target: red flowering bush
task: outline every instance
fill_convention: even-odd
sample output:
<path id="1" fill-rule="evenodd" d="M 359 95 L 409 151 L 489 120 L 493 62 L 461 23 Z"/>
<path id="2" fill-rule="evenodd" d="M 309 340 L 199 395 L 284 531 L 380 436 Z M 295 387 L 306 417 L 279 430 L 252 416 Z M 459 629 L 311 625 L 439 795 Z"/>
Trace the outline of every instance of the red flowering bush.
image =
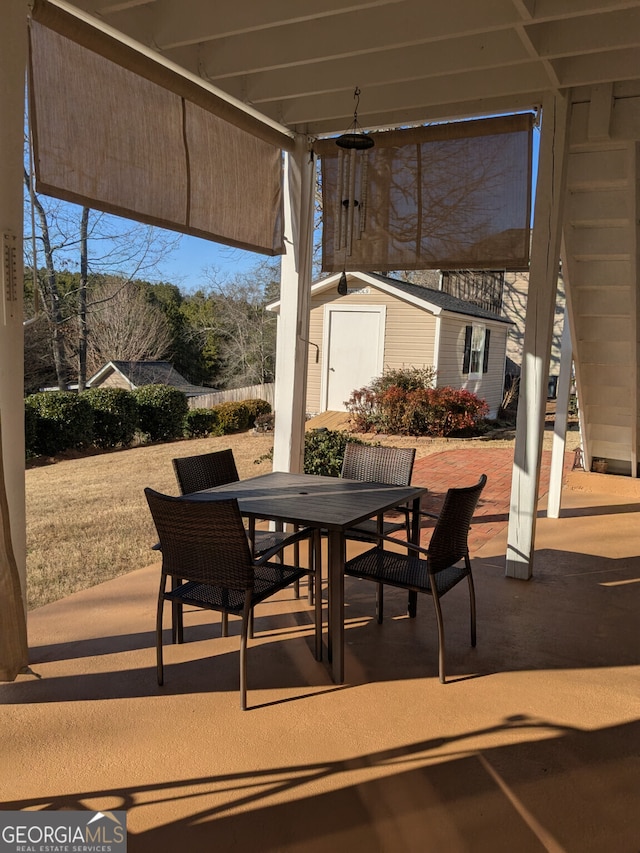
<path id="1" fill-rule="evenodd" d="M 417 377 L 416 369 L 411 369 L 409 378 L 403 377 L 401 371 L 394 371 L 393 382 L 386 381 L 384 376 L 374 381 L 371 385 L 352 392 L 347 406 L 357 430 L 363 432 L 369 431 L 419 436 L 444 437 L 476 430 L 480 422 L 488 413 L 487 403 L 471 392 L 446 386 L 434 388 L 430 386 L 435 374 L 430 370 L 424 370 L 424 377 Z"/>

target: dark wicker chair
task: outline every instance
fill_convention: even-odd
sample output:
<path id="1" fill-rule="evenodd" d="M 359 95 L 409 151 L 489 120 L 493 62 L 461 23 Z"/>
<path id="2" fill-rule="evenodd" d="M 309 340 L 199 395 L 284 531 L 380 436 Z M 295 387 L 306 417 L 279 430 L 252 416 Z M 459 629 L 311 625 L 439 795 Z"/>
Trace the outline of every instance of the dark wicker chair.
<path id="1" fill-rule="evenodd" d="M 234 482 L 240 481 L 232 449 L 226 449 L 219 451 L 186 457 L 174 458 L 172 462 L 180 493 L 185 495 Z M 255 520 L 250 519 L 248 533 L 254 555 L 259 556 L 277 545 L 284 546 L 289 544 L 289 533 L 283 531 L 255 530 Z M 295 539 L 295 549 L 294 564 L 299 566 L 299 540 Z M 313 603 L 312 585 L 310 584 L 309 601 Z M 295 592 L 297 598 L 299 595 L 299 585 L 296 580 Z"/>
<path id="2" fill-rule="evenodd" d="M 253 607 L 301 577 L 306 570 L 271 559 L 282 551 L 282 545 L 278 545 L 258 558 L 252 556 L 236 498 L 202 502 L 164 495 L 147 488 L 145 493 L 160 541 L 162 565 L 156 620 L 157 674 L 158 685 L 164 681 L 162 631 L 164 601 L 180 606 L 187 605 L 219 611 L 224 615 L 233 614 L 242 617 L 240 656 L 240 689 L 242 710 L 246 709 L 246 661 L 247 639 L 251 634 Z M 319 645 L 321 626 L 315 611 L 316 655 Z M 296 534 L 299 539 L 309 535 L 305 529 Z M 167 589 L 167 580 L 171 578 L 171 588 Z"/>
<path id="3" fill-rule="evenodd" d="M 348 479 L 382 483 L 393 485 L 406 486 L 410 484 L 415 456 L 415 448 L 399 448 L 379 446 L 362 445 L 352 442 L 346 444 L 341 476 Z M 346 538 L 365 542 L 376 542 L 378 534 L 388 535 L 403 529 L 409 539 L 410 533 L 411 515 L 408 507 L 401 507 L 397 510 L 405 516 L 403 522 L 387 521 L 382 518 L 367 519 L 347 531 Z"/>
<path id="4" fill-rule="evenodd" d="M 471 646 L 476 646 L 476 619 L 475 596 L 468 546 L 468 533 L 472 517 L 487 479 L 484 473 L 477 484 L 470 487 L 449 489 L 447 493 L 427 548 L 402 542 L 402 546 L 408 549 L 409 553 L 398 553 L 384 548 L 384 540 L 398 544 L 396 540 L 383 536 L 378 537 L 379 545 L 347 562 L 344 572 L 349 576 L 372 581 L 378 584 L 376 608 L 378 623 L 383 620 L 383 586 L 386 584 L 406 589 L 415 594 L 420 593 L 431 595 L 434 603 L 438 632 L 439 656 L 439 679 L 445 684 L 445 641 L 440 599 L 459 582 L 466 577 L 469 587 L 471 626 Z"/>

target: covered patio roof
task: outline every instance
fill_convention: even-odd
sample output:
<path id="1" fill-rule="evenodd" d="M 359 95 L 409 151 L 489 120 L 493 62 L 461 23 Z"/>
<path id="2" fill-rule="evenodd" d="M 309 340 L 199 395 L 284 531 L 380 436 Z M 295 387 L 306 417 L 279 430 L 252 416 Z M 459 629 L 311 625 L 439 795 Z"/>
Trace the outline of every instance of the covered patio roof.
<path id="1" fill-rule="evenodd" d="M 204 0 L 184 0 L 179 5 L 168 0 L 78 0 L 54 3 L 86 13 L 105 26 L 137 42 L 182 69 L 292 131 L 316 136 L 340 133 L 350 125 L 353 113 L 353 91 L 356 84 L 363 91 L 358 117 L 365 128 L 385 128 L 531 109 L 541 104 L 546 91 L 638 80 L 640 63 L 640 5 L 634 0 L 456 0 L 444 4 L 435 0 L 280 0 L 268 3 L 245 2 L 212 4 Z"/>

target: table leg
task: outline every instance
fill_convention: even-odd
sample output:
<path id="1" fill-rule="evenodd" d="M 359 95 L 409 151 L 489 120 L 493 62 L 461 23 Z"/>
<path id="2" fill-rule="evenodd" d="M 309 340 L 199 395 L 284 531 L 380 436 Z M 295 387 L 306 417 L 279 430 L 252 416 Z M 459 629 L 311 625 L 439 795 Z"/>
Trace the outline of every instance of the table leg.
<path id="1" fill-rule="evenodd" d="M 420 498 L 413 499 L 412 506 L 411 537 L 412 544 L 420 545 L 420 517 L 419 513 L 420 505 Z M 410 618 L 415 618 L 417 611 L 417 593 L 411 590 L 408 594 L 408 604 L 407 613 Z"/>
<path id="2" fill-rule="evenodd" d="M 344 683 L 344 575 L 345 553 L 345 539 L 340 531 L 328 531 L 328 659 L 331 664 L 332 678 L 335 683 Z"/>

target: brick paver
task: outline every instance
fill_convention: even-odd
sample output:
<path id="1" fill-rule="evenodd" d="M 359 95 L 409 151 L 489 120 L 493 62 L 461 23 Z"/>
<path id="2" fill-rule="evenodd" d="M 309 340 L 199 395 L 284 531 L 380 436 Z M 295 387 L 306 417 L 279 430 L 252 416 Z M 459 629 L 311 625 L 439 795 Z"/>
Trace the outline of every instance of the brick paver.
<path id="1" fill-rule="evenodd" d="M 484 472 L 487 476 L 487 481 L 474 516 L 469 539 L 470 552 L 473 553 L 501 531 L 508 524 L 513 460 L 513 448 L 467 448 L 442 451 L 416 460 L 413 471 L 412 484 L 428 486 L 429 492 L 422 500 L 422 506 L 426 511 L 438 513 L 448 488 L 458 486 L 467 486 L 476 483 Z M 543 451 L 539 498 L 548 492 L 551 451 Z M 423 518 L 421 542 L 424 546 L 428 541 L 434 523 Z M 571 470 L 574 453 L 565 453 L 565 471 Z"/>

